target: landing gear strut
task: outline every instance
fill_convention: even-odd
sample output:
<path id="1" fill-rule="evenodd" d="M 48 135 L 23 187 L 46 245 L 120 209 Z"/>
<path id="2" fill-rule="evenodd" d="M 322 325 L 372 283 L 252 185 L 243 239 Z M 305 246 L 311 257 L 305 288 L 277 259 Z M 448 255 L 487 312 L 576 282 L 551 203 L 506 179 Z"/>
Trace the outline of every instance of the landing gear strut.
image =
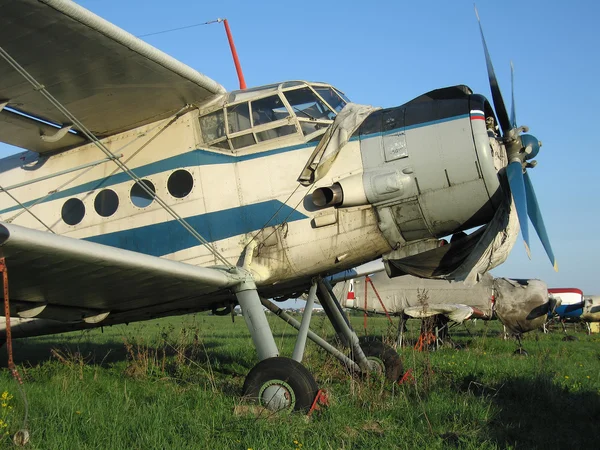
<path id="1" fill-rule="evenodd" d="M 518 347 L 513 354 L 516 355 L 525 356 L 529 356 L 528 352 L 524 349 L 522 345 L 522 341 L 521 334 L 516 334 L 515 337 L 518 343 Z"/>
<path id="2" fill-rule="evenodd" d="M 402 363 L 395 350 L 379 341 L 370 339 L 360 342 L 344 313 L 328 282 L 320 277 L 314 280 L 309 291 L 309 296 L 301 323 L 269 301 L 259 297 L 255 284 L 248 274 L 246 280 L 237 287 L 235 293 L 258 354 L 260 362 L 253 367 L 246 378 L 243 389 L 244 396 L 273 411 L 307 411 L 315 404 L 319 391 L 313 375 L 301 364 L 307 337 L 339 360 L 354 373 L 366 373 L 373 371 L 384 373 L 387 380 L 396 382 L 403 373 Z M 299 331 L 298 337 L 292 358 L 280 357 L 274 338 L 263 310 L 264 306 Z M 313 305 L 317 296 L 322 306 L 341 340 L 351 351 L 351 358 L 344 354 L 309 329 Z"/>

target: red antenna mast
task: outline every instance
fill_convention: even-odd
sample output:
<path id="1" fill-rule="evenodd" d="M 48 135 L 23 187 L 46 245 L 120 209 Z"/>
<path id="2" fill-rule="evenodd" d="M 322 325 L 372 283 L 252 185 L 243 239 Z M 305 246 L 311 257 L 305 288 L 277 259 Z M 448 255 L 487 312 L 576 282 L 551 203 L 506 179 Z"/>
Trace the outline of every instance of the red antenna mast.
<path id="1" fill-rule="evenodd" d="M 240 89 L 243 90 L 247 88 L 246 84 L 241 67 L 235 46 L 229 25 L 227 19 L 223 19 L 219 18 L 216 22 L 223 22 L 229 43 L 234 63 L 238 77 L 239 81 Z"/>

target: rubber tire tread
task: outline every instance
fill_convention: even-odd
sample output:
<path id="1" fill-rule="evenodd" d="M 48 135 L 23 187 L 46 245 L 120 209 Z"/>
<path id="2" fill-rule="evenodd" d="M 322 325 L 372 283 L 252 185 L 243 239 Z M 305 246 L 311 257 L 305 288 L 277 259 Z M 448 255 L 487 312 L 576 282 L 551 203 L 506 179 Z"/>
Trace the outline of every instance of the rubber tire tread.
<path id="1" fill-rule="evenodd" d="M 306 412 L 310 410 L 318 392 L 318 386 L 312 374 L 300 363 L 290 358 L 282 357 L 274 357 L 263 360 L 253 367 L 248 374 L 245 380 L 243 388 L 243 396 L 259 402 L 258 395 L 263 384 L 271 380 L 277 379 L 285 382 L 290 385 L 296 398 L 296 403 L 294 407 L 294 411 L 299 411 Z"/>
<path id="2" fill-rule="evenodd" d="M 385 376 L 388 381 L 397 382 L 404 373 L 402 360 L 396 351 L 391 347 L 385 344 L 376 338 L 368 336 L 359 338 L 360 345 L 366 357 L 375 357 L 379 359 L 383 362 L 385 369 Z"/>

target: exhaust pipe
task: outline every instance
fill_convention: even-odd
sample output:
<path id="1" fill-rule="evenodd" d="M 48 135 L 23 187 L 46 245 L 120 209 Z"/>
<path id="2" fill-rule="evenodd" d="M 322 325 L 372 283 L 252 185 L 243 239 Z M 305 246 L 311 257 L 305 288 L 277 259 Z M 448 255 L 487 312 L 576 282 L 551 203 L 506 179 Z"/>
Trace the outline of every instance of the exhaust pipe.
<path id="1" fill-rule="evenodd" d="M 363 174 L 359 173 L 342 179 L 328 187 L 322 187 L 315 190 L 312 194 L 312 202 L 317 207 L 343 206 L 345 207 L 360 206 L 369 204 L 363 183 Z"/>
<path id="2" fill-rule="evenodd" d="M 316 189 L 312 194 L 312 201 L 315 206 L 320 207 L 332 206 L 341 205 L 343 202 L 343 198 L 344 198 L 342 189 L 339 183 L 335 183 L 335 184 L 329 187 L 324 187 Z"/>

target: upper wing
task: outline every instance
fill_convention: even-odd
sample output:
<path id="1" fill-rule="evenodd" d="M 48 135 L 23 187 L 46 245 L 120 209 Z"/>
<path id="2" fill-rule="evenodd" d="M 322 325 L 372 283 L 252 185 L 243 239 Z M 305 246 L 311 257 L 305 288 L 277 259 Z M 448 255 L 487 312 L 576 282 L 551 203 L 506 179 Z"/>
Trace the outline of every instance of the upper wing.
<path id="1" fill-rule="evenodd" d="M 5 258 L 9 277 L 9 297 L 14 314 L 25 318 L 52 319 L 64 322 L 113 324 L 187 312 L 206 310 L 222 303 L 231 296 L 229 288 L 240 283 L 239 277 L 223 269 L 199 267 L 94 243 L 34 230 L 10 224 L 0 223 L 0 257 Z"/>
<path id="2" fill-rule="evenodd" d="M 483 312 L 477 308 L 461 304 L 430 304 L 426 306 L 416 306 L 405 308 L 404 313 L 411 317 L 420 319 L 440 314 L 445 316 L 452 321 L 457 322 L 462 322 L 470 318 L 478 318 L 489 319 L 489 317 Z"/>
<path id="3" fill-rule="evenodd" d="M 216 82 L 69 0 L 0 0 L 0 47 L 22 66 L 90 130 L 98 137 L 105 137 L 168 117 L 187 104 L 204 100 L 210 96 L 225 92 L 224 88 Z M 38 152 L 55 151 L 83 143 L 85 139 L 72 133 L 55 142 L 40 139 L 40 135 L 55 132 L 57 128 L 34 119 L 40 119 L 59 126 L 65 125 L 65 118 L 4 59 L 0 57 L 0 141 Z"/>

